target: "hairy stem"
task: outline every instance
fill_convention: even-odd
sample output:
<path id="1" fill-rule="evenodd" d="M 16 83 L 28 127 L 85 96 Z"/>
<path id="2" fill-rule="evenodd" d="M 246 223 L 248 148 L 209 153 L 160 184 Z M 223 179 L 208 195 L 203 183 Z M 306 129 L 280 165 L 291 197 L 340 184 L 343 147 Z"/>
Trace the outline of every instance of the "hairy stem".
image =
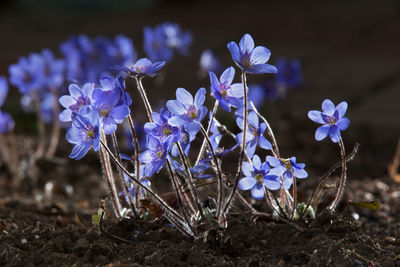
<path id="1" fill-rule="evenodd" d="M 40 100 L 38 94 L 36 90 L 32 90 L 32 95 L 34 103 L 34 106 L 37 117 L 38 132 L 39 136 L 38 144 L 37 148 L 35 152 L 35 156 L 36 158 L 40 158 L 43 156 L 45 148 L 45 126 L 43 118 L 40 107 Z"/>
<path id="2" fill-rule="evenodd" d="M 245 146 L 247 127 L 247 120 L 248 106 L 247 91 L 246 74 L 243 70 L 242 73 L 242 82 L 244 95 L 243 100 L 244 104 L 243 117 L 243 136 L 242 140 L 240 156 L 238 165 L 238 169 L 236 175 L 234 185 L 232 191 L 224 208 L 223 213 L 225 214 L 227 213 L 234 196 L 236 192 L 240 176 L 242 171 L 242 167 L 245 153 Z"/>
<path id="3" fill-rule="evenodd" d="M 146 94 L 142 83 L 142 78 L 135 77 L 136 82 L 137 84 L 137 88 L 145 106 L 145 107 L 149 121 L 152 122 L 154 122 L 152 118 L 152 109 Z"/>
<path id="4" fill-rule="evenodd" d="M 209 124 L 208 124 L 206 132 L 207 136 L 209 135 L 210 130 L 212 126 L 213 121 L 218 108 L 218 100 L 216 100 L 213 108 Z M 204 139 L 203 140 L 200 151 L 199 152 L 198 156 L 194 165 L 196 166 L 200 161 L 204 154 L 207 146 L 207 141 L 208 140 Z"/>
<path id="5" fill-rule="evenodd" d="M 347 177 L 346 176 L 346 169 L 347 171 L 346 160 L 345 149 L 344 144 L 342 138 L 340 138 L 339 144 L 342 160 L 342 172 L 340 181 L 336 196 L 334 200 L 331 204 L 328 209 L 333 213 L 335 210 L 343 195 Z"/>
<path id="6" fill-rule="evenodd" d="M 54 100 L 53 103 L 53 125 L 51 137 L 50 142 L 50 144 L 47 151 L 45 155 L 47 159 L 48 158 L 52 158 L 56 152 L 59 140 L 60 130 L 60 121 L 58 117 L 58 116 L 60 112 L 60 107 L 58 101 L 58 94 L 55 88 L 52 88 L 51 91 Z"/>

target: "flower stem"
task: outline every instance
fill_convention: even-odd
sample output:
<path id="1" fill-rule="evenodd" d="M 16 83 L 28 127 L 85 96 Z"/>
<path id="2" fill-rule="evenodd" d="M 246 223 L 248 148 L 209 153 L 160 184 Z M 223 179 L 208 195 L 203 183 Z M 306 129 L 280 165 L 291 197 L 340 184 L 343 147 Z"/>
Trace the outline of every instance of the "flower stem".
<path id="1" fill-rule="evenodd" d="M 125 195 L 127 195 L 128 199 L 128 204 L 129 204 L 134 215 L 137 219 L 138 215 L 132 197 L 129 191 L 128 186 L 126 182 L 123 173 L 123 171 L 120 167 L 119 170 L 119 174 L 121 181 L 121 182 Z M 112 139 L 114 147 L 115 154 L 117 159 L 121 162 L 119 147 L 117 138 L 115 133 L 112 133 Z"/>
<path id="2" fill-rule="evenodd" d="M 118 194 L 115 186 L 115 182 L 113 178 L 113 174 L 110 162 L 109 154 L 105 152 L 103 147 L 101 147 L 100 150 L 100 155 L 101 163 L 103 168 L 105 179 L 106 179 L 109 191 L 117 218 L 121 219 L 121 206 L 118 198 Z M 103 131 L 102 127 L 100 127 L 100 141 L 103 143 L 107 143 L 106 137 Z"/>
<path id="3" fill-rule="evenodd" d="M 241 172 L 242 172 L 242 168 L 245 152 L 245 146 L 247 127 L 247 120 L 248 106 L 247 91 L 246 74 L 243 70 L 242 73 L 242 82 L 244 95 L 243 100 L 244 104 L 243 117 L 243 136 L 242 140 L 240 156 L 238 165 L 238 169 L 236 175 L 234 185 L 231 193 L 229 196 L 225 206 L 223 210 L 223 212 L 225 215 L 228 211 L 231 203 L 236 192 Z"/>
<path id="4" fill-rule="evenodd" d="M 222 205 L 223 189 L 222 176 L 222 172 L 220 168 L 220 165 L 216 156 L 210 140 L 206 131 L 202 125 L 201 126 L 201 130 L 204 136 L 204 140 L 206 140 L 208 144 L 210 152 L 211 152 L 217 171 L 218 178 L 217 181 L 218 194 L 216 215 L 218 222 L 220 218 L 221 209 Z"/>
<path id="5" fill-rule="evenodd" d="M 137 84 L 137 88 L 142 99 L 143 103 L 144 103 L 148 118 L 150 122 L 154 122 L 152 118 L 152 109 L 142 84 L 142 78 L 135 77 L 136 82 Z"/>
<path id="6" fill-rule="evenodd" d="M 36 90 L 32 90 L 32 95 L 34 103 L 34 105 L 37 117 L 37 123 L 38 127 L 39 139 L 37 148 L 35 152 L 35 156 L 36 158 L 40 158 L 43 156 L 45 148 L 45 126 L 42 114 L 40 108 L 40 102 L 38 94 Z"/>
<path id="7" fill-rule="evenodd" d="M 213 108 L 209 124 L 208 125 L 206 133 L 208 137 L 208 135 L 212 126 L 213 121 L 218 108 L 218 100 L 216 100 Z M 207 146 L 207 141 L 208 140 L 204 139 L 203 140 L 200 151 L 199 152 L 198 156 L 194 165 L 196 166 L 202 158 Z"/>
<path id="8" fill-rule="evenodd" d="M 132 137 L 133 142 L 135 150 L 135 156 L 134 161 L 135 159 L 135 166 L 136 176 L 139 180 L 140 178 L 140 171 L 139 152 L 139 148 L 137 136 L 135 131 L 134 124 L 131 114 L 129 114 L 128 117 L 129 126 Z M 139 192 L 138 187 L 136 187 L 135 202 L 137 209 L 139 206 L 139 201 L 138 196 L 139 198 Z"/>
<path id="9" fill-rule="evenodd" d="M 342 172 L 340 181 L 336 196 L 334 200 L 329 207 L 328 210 L 333 213 L 335 210 L 342 197 L 344 192 L 344 188 L 346 183 L 347 178 L 346 173 L 347 168 L 346 164 L 346 160 L 345 149 L 344 144 L 342 138 L 340 138 L 339 143 L 340 150 L 342 159 Z"/>
<path id="10" fill-rule="evenodd" d="M 53 103 L 53 127 L 50 142 L 50 144 L 45 155 L 47 159 L 48 158 L 52 158 L 54 155 L 56 151 L 58 145 L 60 132 L 60 121 L 58 117 L 58 116 L 60 112 L 60 107 L 58 101 L 58 94 L 55 88 L 52 88 L 51 91 L 54 100 Z"/>

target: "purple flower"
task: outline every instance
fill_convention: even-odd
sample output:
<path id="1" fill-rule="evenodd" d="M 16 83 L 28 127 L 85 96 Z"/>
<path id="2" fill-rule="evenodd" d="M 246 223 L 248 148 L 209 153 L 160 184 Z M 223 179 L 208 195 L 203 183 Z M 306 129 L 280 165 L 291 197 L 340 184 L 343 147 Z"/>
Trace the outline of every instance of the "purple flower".
<path id="1" fill-rule="evenodd" d="M 86 110 L 90 105 L 92 100 L 92 95 L 94 88 L 94 83 L 87 83 L 81 88 L 75 84 L 71 84 L 68 88 L 70 95 L 65 95 L 60 97 L 59 101 L 62 106 L 66 109 L 59 114 L 59 119 L 64 122 L 71 121 L 72 113 L 78 113 L 83 106 Z"/>
<path id="2" fill-rule="evenodd" d="M 210 178 L 214 176 L 210 174 L 203 174 L 209 167 L 210 169 L 209 161 L 210 163 L 210 159 L 203 159 L 195 166 L 191 168 L 189 168 L 189 170 L 192 174 L 194 178 L 203 179 Z M 187 175 L 185 168 L 180 164 L 177 162 L 173 160 L 172 161 L 172 166 L 180 175 L 185 176 Z"/>
<path id="3" fill-rule="evenodd" d="M 18 88 L 21 94 L 25 94 L 30 93 L 31 90 L 35 90 L 39 89 L 42 85 L 45 63 L 43 59 L 40 55 L 36 54 L 32 54 L 27 58 L 23 57 L 19 60 L 17 64 L 13 64 L 9 66 L 10 80 L 9 78 L 10 83 Z"/>
<path id="4" fill-rule="evenodd" d="M 192 95 L 188 91 L 183 88 L 178 88 L 176 92 L 176 100 L 170 100 L 166 103 L 169 110 L 174 116 L 169 119 L 169 124 L 176 126 L 185 126 L 186 131 L 191 132 L 197 132 L 201 129 L 200 122 L 205 116 L 207 112 L 207 108 L 203 106 L 205 99 L 206 88 L 200 88 L 197 92 L 194 99 Z"/>
<path id="5" fill-rule="evenodd" d="M 113 64 L 114 65 L 127 66 L 132 64 L 136 59 L 137 58 L 137 54 L 133 45 L 132 40 L 123 35 L 117 35 L 114 39 L 113 44 L 108 47 L 108 53 L 111 59 L 110 66 L 112 62 Z"/>
<path id="6" fill-rule="evenodd" d="M 271 190 L 278 190 L 281 185 L 279 177 L 275 175 L 271 175 L 270 170 L 270 165 L 266 162 L 262 163 L 258 155 L 254 155 L 251 163 L 247 162 L 243 162 L 243 166 L 242 171 L 245 177 L 239 180 L 238 187 L 242 190 L 251 190 L 251 196 L 255 199 L 262 199 L 264 196 L 264 186 Z"/>
<path id="7" fill-rule="evenodd" d="M 308 174 L 304 169 L 306 164 L 302 163 L 296 163 L 296 157 L 292 157 L 289 159 L 279 159 L 271 156 L 267 156 L 266 159 L 267 161 L 273 169 L 269 172 L 280 177 L 283 176 L 283 180 L 282 182 L 283 186 L 286 190 L 290 189 L 290 188 L 293 183 L 293 176 L 300 179 L 307 178 Z"/>
<path id="8" fill-rule="evenodd" d="M 181 131 L 180 127 L 170 125 L 167 120 L 172 117 L 170 113 L 166 108 L 161 108 L 160 113 L 154 112 L 152 113 L 152 117 L 154 122 L 147 122 L 144 127 L 146 133 L 151 135 L 156 138 L 162 143 L 166 141 L 172 145 L 173 143 L 177 142 L 180 138 Z M 171 148 L 170 146 L 167 150 L 169 151 Z"/>
<path id="9" fill-rule="evenodd" d="M 299 61 L 297 60 L 288 60 L 282 57 L 276 61 L 276 65 L 279 71 L 275 76 L 276 81 L 278 84 L 292 88 L 300 85 L 303 81 L 303 77 L 301 69 L 301 65 Z"/>
<path id="10" fill-rule="evenodd" d="M 224 127 L 218 120 L 214 118 L 214 119 L 211 126 L 210 131 L 212 134 L 209 138 L 211 143 L 214 150 L 216 150 L 219 148 L 219 144 L 223 136 L 222 132 L 219 130 Z"/>
<path id="11" fill-rule="evenodd" d="M 8 133 L 9 132 L 13 130 L 15 125 L 14 121 L 11 116 L 7 113 L 0 110 L 0 134 Z"/>
<path id="12" fill-rule="evenodd" d="M 145 177 L 151 177 L 154 173 L 158 173 L 162 168 L 165 164 L 168 152 L 168 148 L 172 145 L 168 142 L 161 143 L 157 138 L 150 136 L 152 135 L 147 135 L 146 141 L 146 145 L 148 149 L 139 155 L 139 162 L 146 164 L 144 170 Z"/>
<path id="13" fill-rule="evenodd" d="M 343 117 L 347 110 L 348 104 L 344 101 L 339 104 L 335 107 L 332 101 L 328 99 L 325 99 L 322 104 L 322 112 L 314 110 L 308 112 L 308 117 L 313 121 L 322 124 L 316 131 L 315 138 L 318 142 L 322 140 L 329 135 L 332 141 L 336 143 L 340 141 L 341 136 L 340 131 L 346 130 L 348 127 L 350 122 L 348 118 Z"/>
<path id="14" fill-rule="evenodd" d="M 92 105 L 98 112 L 101 123 L 105 134 L 111 134 L 115 132 L 117 128 L 117 123 L 122 123 L 125 118 L 130 114 L 130 110 L 123 95 L 124 90 L 118 87 L 110 88 L 111 84 L 109 83 L 109 79 L 101 79 L 101 85 L 105 84 L 105 88 L 98 88 L 93 91 L 92 97 L 93 101 Z M 114 86 L 120 86 L 120 81 L 119 83 L 118 78 Z"/>
<path id="15" fill-rule="evenodd" d="M 154 61 L 168 61 L 172 58 L 173 54 L 172 49 L 168 47 L 167 42 L 167 37 L 164 33 L 164 29 L 160 26 L 157 26 L 153 29 L 149 27 L 145 27 L 143 31 L 144 35 L 144 43 L 143 48 L 149 58 Z"/>
<path id="16" fill-rule="evenodd" d="M 244 71 L 248 73 L 254 74 L 275 73 L 278 71 L 276 67 L 272 65 L 265 63 L 269 60 L 271 52 L 267 48 L 263 46 L 259 46 L 255 47 L 253 39 L 250 34 L 245 34 L 240 41 L 239 46 L 234 41 L 230 42 L 227 46 L 232 55 L 232 58 L 238 66 Z"/>
<path id="17" fill-rule="evenodd" d="M 202 71 L 207 73 L 207 72 L 211 71 L 215 73 L 220 74 L 222 70 L 222 66 L 219 59 L 215 56 L 211 50 L 208 49 L 202 52 L 200 59 L 200 68 Z"/>
<path id="18" fill-rule="evenodd" d="M 138 60 L 128 68 L 128 67 L 119 66 L 115 66 L 116 69 L 123 71 L 127 73 L 132 76 L 142 77 L 145 76 L 153 76 L 158 75 L 157 71 L 161 69 L 165 64 L 166 63 L 165 61 L 161 61 L 153 63 L 148 59 L 146 58 L 142 58 Z"/>
<path id="19" fill-rule="evenodd" d="M 2 107 L 7 96 L 9 87 L 8 86 L 7 80 L 5 76 L 0 76 L 0 107 Z"/>
<path id="20" fill-rule="evenodd" d="M 48 49 L 44 49 L 41 53 L 45 65 L 43 71 L 43 86 L 47 88 L 53 88 L 57 89 L 64 83 L 64 79 L 65 61 L 61 59 L 55 59 L 53 53 Z"/>
<path id="21" fill-rule="evenodd" d="M 88 111 L 83 112 L 81 109 L 79 113 L 72 113 L 72 126 L 67 132 L 66 136 L 66 140 L 70 143 L 74 145 L 74 147 L 69 157 L 78 160 L 85 156 L 92 146 L 93 146 L 94 151 L 99 151 L 100 147 L 100 142 L 99 119 L 96 111 L 90 108 Z"/>
<path id="22" fill-rule="evenodd" d="M 261 148 L 269 150 L 273 148 L 272 147 L 271 143 L 264 137 L 264 133 L 267 127 L 265 123 L 259 123 L 258 115 L 253 111 L 248 113 L 248 122 L 246 136 L 246 151 L 249 157 L 253 157 L 258 143 Z M 237 124 L 242 131 L 243 131 L 243 118 L 239 117 L 237 119 Z M 243 136 L 243 132 L 238 134 L 237 133 L 236 139 L 237 137 L 237 142 L 241 144 Z"/>
<path id="23" fill-rule="evenodd" d="M 40 108 L 43 119 L 45 123 L 49 123 L 53 122 L 54 116 L 54 103 L 56 100 L 56 99 L 52 93 L 47 92 L 43 94 L 40 104 Z"/>
<path id="24" fill-rule="evenodd" d="M 190 151 L 191 142 L 196 138 L 197 132 L 189 129 L 188 131 L 184 129 L 186 128 L 183 126 L 181 130 L 179 140 L 178 140 L 186 156 L 188 156 Z M 178 147 L 175 145 L 172 146 L 171 155 L 174 157 L 180 156 L 179 155 Z"/>
<path id="25" fill-rule="evenodd" d="M 229 67 L 221 74 L 219 81 L 217 77 L 214 72 L 209 72 L 211 84 L 211 90 L 213 95 L 219 102 L 220 107 L 229 113 L 231 110 L 230 106 L 239 107 L 243 102 L 241 99 L 244 95 L 242 83 L 238 83 L 232 84 L 233 79 L 235 74 L 235 70 L 233 67 Z"/>

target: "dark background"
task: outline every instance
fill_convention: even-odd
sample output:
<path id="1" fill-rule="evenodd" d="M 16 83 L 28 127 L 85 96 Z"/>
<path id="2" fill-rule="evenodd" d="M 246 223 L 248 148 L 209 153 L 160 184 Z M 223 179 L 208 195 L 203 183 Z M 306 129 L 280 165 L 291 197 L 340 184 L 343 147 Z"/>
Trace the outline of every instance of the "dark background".
<path id="1" fill-rule="evenodd" d="M 209 87 L 209 80 L 199 81 L 197 77 L 199 55 L 204 49 L 211 48 L 222 59 L 225 66 L 232 64 L 226 45 L 231 40 L 239 41 L 246 31 L 253 36 L 257 45 L 266 45 L 272 52 L 270 63 L 274 63 L 277 57 L 297 58 L 302 62 L 305 80 L 304 86 L 291 92 L 288 100 L 271 104 L 271 110 L 280 111 L 272 116 L 272 125 L 279 139 L 285 142 L 281 145 L 289 157 L 297 149 L 308 149 L 304 147 L 292 147 L 290 134 L 305 144 L 312 143 L 316 125 L 307 119 L 307 110 L 320 108 L 320 103 L 326 98 L 332 99 L 336 104 L 344 100 L 349 102 L 348 116 L 351 121 L 350 127 L 343 135 L 349 147 L 357 141 L 361 142 L 361 160 L 358 165 L 361 169 L 367 163 L 372 176 L 384 174 L 386 166 L 392 158 L 400 132 L 400 8 L 398 1 L 300 1 L 296 2 L 266 1 L 173 1 L 150 0 L 98 1 L 93 0 L 79 1 L 59 1 L 10 0 L 0 2 L 0 75 L 8 73 L 8 66 L 20 57 L 49 48 L 59 54 L 58 46 L 72 34 L 103 35 L 111 38 L 120 33 L 124 34 L 132 39 L 140 57 L 144 57 L 142 46 L 142 30 L 144 26 L 152 26 L 167 21 L 180 23 L 183 28 L 192 32 L 194 39 L 190 56 L 174 58 L 167 71 L 166 81 L 163 88 L 148 89 L 150 96 L 157 99 L 162 91 L 165 98 L 174 98 L 175 87 L 183 87 L 193 91 L 201 86 Z M 335 146 L 326 140 L 310 149 L 322 162 L 326 156 L 326 151 L 334 151 L 332 158 L 338 158 Z M 19 99 L 15 89 L 11 94 L 10 99 Z M 6 104 L 12 114 L 17 112 L 13 110 L 12 104 Z M 258 79 L 250 76 L 248 82 Z M 284 119 L 280 120 L 280 114 L 286 114 Z M 306 157 L 299 162 L 307 162 Z M 375 163 L 378 170 L 372 169 Z"/>

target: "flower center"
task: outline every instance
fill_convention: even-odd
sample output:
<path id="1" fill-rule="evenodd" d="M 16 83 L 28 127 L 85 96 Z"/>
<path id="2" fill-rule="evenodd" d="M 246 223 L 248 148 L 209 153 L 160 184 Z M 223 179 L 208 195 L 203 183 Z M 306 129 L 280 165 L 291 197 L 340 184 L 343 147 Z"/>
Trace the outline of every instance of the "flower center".
<path id="1" fill-rule="evenodd" d="M 261 173 L 256 173 L 254 178 L 258 181 L 256 182 L 262 182 L 264 177 L 265 176 Z"/>
<path id="2" fill-rule="evenodd" d="M 101 109 L 101 113 L 105 118 L 107 116 L 109 112 L 108 111 L 108 110 L 103 109 L 102 111 Z"/>
<path id="3" fill-rule="evenodd" d="M 164 128 L 163 130 L 163 134 L 167 136 L 171 134 L 171 130 L 168 128 Z"/>
<path id="4" fill-rule="evenodd" d="M 187 113 L 189 118 L 192 119 L 196 119 L 198 117 L 198 113 L 196 107 L 194 106 L 190 106 L 188 109 L 188 113 Z"/>
<path id="5" fill-rule="evenodd" d="M 290 159 L 281 159 L 281 161 L 286 169 L 289 170 L 293 169 L 292 168 L 292 165 L 290 161 Z"/>
<path id="6" fill-rule="evenodd" d="M 159 150 L 157 153 L 157 156 L 160 158 L 164 157 L 163 156 L 163 151 Z"/>
<path id="7" fill-rule="evenodd" d="M 95 137 L 95 133 L 93 131 L 89 130 L 86 132 L 86 135 L 90 138 L 94 138 Z"/>

